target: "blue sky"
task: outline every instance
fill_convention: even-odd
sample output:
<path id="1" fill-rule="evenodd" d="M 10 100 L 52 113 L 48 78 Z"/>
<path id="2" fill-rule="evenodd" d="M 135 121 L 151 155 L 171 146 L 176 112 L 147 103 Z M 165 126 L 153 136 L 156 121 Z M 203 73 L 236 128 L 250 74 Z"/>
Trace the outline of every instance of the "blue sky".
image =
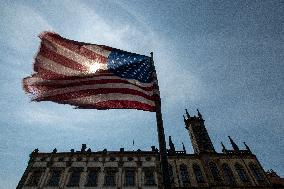
<path id="1" fill-rule="evenodd" d="M 36 148 L 44 152 L 51 152 L 55 147 L 60 151 L 68 151 L 72 148 L 79 149 L 83 142 L 94 151 L 105 149 L 118 151 L 121 146 L 128 150 L 138 149 L 149 150 L 151 145 L 158 145 L 155 118 L 155 113 L 132 110 L 78 110 L 66 105 L 60 105 L 50 102 L 32 103 L 22 89 L 22 79 L 32 73 L 33 58 L 39 46 L 38 34 L 45 30 L 54 31 L 65 37 L 74 40 L 106 45 L 136 53 L 147 55 L 153 50 L 162 99 L 162 109 L 166 138 L 171 135 L 177 149 L 182 149 L 181 142 L 185 143 L 187 151 L 193 152 L 188 134 L 184 127 L 183 118 L 184 108 L 188 108 L 190 115 L 195 114 L 198 107 L 204 117 L 206 126 L 217 151 L 221 152 L 220 141 L 230 148 L 227 136 L 231 136 L 242 149 L 243 141 L 247 142 L 266 170 L 273 169 L 284 177 L 284 110 L 284 68 L 283 64 L 284 54 L 284 1 L 131 1 L 2 1 L 0 7 L 0 104 L 0 144 L 0 189 L 10 189 L 15 188 L 27 164 L 29 153 Z M 135 139 L 135 147 L 131 145 Z"/>

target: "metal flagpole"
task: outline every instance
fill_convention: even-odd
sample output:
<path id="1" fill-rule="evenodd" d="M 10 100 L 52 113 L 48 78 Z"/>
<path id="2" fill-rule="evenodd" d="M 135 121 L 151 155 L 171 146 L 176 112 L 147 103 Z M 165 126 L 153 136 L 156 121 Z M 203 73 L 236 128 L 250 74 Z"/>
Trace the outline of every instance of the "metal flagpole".
<path id="1" fill-rule="evenodd" d="M 159 144 L 159 148 L 161 165 L 163 180 L 163 184 L 165 189 L 170 189 L 171 187 L 170 179 L 169 174 L 169 170 L 168 163 L 166 146 L 164 130 L 162 117 L 161 108 L 161 100 L 159 95 L 159 98 L 156 100 L 155 101 L 156 112 L 157 128 Z M 151 52 L 151 58 L 150 60 L 153 66 L 154 66 L 153 56 L 153 52 Z M 158 87 L 158 84 L 157 85 Z"/>

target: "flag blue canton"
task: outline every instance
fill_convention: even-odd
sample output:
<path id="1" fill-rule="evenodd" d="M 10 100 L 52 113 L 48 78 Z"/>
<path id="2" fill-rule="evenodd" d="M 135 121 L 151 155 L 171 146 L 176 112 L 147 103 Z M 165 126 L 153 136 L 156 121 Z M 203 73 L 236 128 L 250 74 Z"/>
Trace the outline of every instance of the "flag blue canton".
<path id="1" fill-rule="evenodd" d="M 108 70 L 114 74 L 120 77 L 128 79 L 134 79 L 140 81 L 138 82 L 148 83 L 152 81 L 152 74 L 154 71 L 154 67 L 151 63 L 150 61 L 150 57 L 142 55 L 127 52 L 120 50 L 112 50 L 109 56 L 108 57 Z"/>

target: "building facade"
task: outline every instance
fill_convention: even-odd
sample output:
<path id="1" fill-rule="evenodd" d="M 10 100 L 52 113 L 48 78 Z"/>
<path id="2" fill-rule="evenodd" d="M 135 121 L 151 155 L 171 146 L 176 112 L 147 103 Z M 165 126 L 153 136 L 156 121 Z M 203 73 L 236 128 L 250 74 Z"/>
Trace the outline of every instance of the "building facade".
<path id="1" fill-rule="evenodd" d="M 37 148 L 30 155 L 30 159 L 27 167 L 16 189 L 63 189 L 67 188 L 78 189 L 94 189 L 98 188 L 111 189 L 115 188 L 120 189 L 124 188 L 131 189 L 146 189 L 163 188 L 162 178 L 158 151 L 153 145 L 151 151 L 126 151 L 122 148 L 118 151 L 104 151 L 93 152 L 83 144 L 80 151 L 76 151 L 72 148 L 70 152 L 59 152 L 55 149 L 50 153 L 45 153 L 39 152 Z M 216 152 L 204 124 L 204 120 L 199 110 L 197 116 L 190 116 L 186 109 L 184 117 L 185 127 L 189 133 L 194 150 L 194 154 L 188 154 L 184 146 L 182 151 L 177 151 L 170 136 L 169 141 L 168 158 L 169 170 L 172 188 L 214 188 L 219 189 L 240 188 L 272 188 L 272 185 L 256 156 L 251 151 L 249 147 L 244 143 L 245 149 L 240 149 L 236 143 L 229 137 L 232 147 L 230 151 L 222 144 L 223 148 L 221 153 Z"/>

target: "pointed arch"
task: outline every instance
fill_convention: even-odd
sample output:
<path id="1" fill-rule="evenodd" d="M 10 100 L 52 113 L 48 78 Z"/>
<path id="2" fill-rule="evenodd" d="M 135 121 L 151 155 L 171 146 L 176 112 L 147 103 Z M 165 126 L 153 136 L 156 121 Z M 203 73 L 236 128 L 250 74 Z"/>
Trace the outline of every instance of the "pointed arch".
<path id="1" fill-rule="evenodd" d="M 238 163 L 236 163 L 235 166 L 235 168 L 239 176 L 240 180 L 244 183 L 248 183 L 249 181 L 249 179 L 245 170 L 242 165 L 241 165 Z"/>
<path id="2" fill-rule="evenodd" d="M 184 186 L 188 186 L 190 183 L 189 175 L 187 166 L 185 164 L 181 164 L 180 166 L 180 170 L 181 180 Z"/>
<path id="3" fill-rule="evenodd" d="M 233 173 L 233 172 L 228 164 L 224 163 L 222 166 L 222 168 L 224 175 L 225 180 L 227 183 L 232 185 L 235 184 L 235 179 Z"/>
<path id="4" fill-rule="evenodd" d="M 214 162 L 210 162 L 209 164 L 210 170 L 214 180 L 215 181 L 219 182 L 223 180 L 222 179 L 220 175 L 219 170 L 217 166 Z"/>
<path id="5" fill-rule="evenodd" d="M 257 181 L 264 181 L 264 175 L 262 173 L 261 169 L 255 164 L 251 162 L 249 165 L 250 170 L 254 173 L 253 174 Z"/>
<path id="6" fill-rule="evenodd" d="M 200 183 L 204 183 L 204 179 L 203 174 L 198 164 L 193 164 L 193 169 L 196 179 L 197 182 Z"/>

